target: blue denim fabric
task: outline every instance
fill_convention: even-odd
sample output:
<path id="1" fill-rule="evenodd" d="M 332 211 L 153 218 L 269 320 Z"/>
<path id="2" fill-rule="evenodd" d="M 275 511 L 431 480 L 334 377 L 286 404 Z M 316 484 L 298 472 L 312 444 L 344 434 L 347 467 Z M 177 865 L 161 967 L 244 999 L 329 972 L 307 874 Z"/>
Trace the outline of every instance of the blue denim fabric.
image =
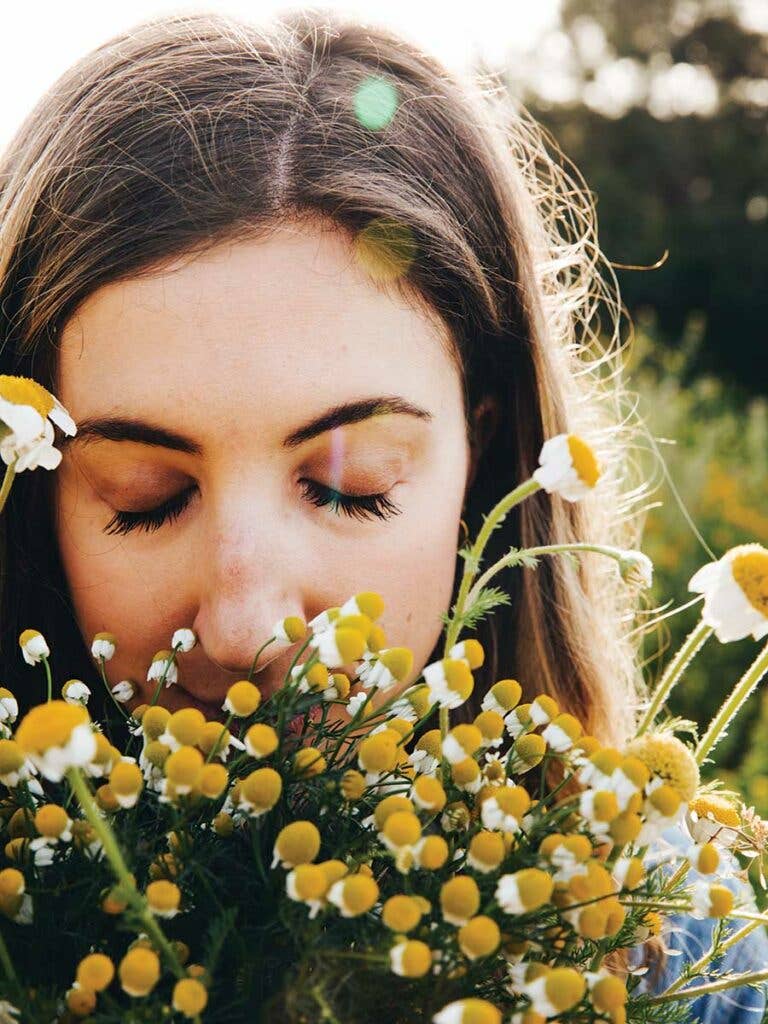
<path id="1" fill-rule="evenodd" d="M 766 985 L 756 987 L 745 986 L 696 998 L 689 1004 L 694 1019 L 704 1024 L 760 1024 L 766 1011 Z M 664 970 L 653 986 L 654 992 L 660 992 L 679 976 L 686 964 L 695 961 L 711 948 L 713 930 L 716 923 L 714 919 L 700 920 L 687 915 L 676 915 L 669 918 L 670 932 L 665 934 L 666 946 L 672 950 L 681 950 L 680 955 L 668 955 Z M 763 926 L 759 926 L 709 965 L 711 970 L 740 972 L 762 970 L 768 967 L 768 934 Z M 716 880 L 732 889 L 737 894 L 738 902 L 754 908 L 754 895 L 750 886 L 738 878 L 724 877 Z M 663 839 L 678 848 L 684 847 L 687 839 L 677 830 L 666 830 Z M 745 922 L 729 921 L 724 936 L 741 928 Z M 706 877 L 691 869 L 688 878 L 690 882 Z M 689 984 L 696 985 L 712 979 L 702 976 Z"/>

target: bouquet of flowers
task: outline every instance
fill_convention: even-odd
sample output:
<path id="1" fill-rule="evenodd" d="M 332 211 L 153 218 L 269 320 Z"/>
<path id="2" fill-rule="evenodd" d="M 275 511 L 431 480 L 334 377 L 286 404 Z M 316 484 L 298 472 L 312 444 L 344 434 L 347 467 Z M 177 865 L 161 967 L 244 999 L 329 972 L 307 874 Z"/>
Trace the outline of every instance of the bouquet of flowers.
<path id="1" fill-rule="evenodd" d="M 740 903 L 722 877 L 737 860 L 761 858 L 767 826 L 717 783 L 702 787 L 699 769 L 768 667 L 768 646 L 736 685 L 697 745 L 690 741 L 687 723 L 658 717 L 672 688 L 712 632 L 722 641 L 768 634 L 768 551 L 755 544 L 739 547 L 697 572 L 690 587 L 705 596 L 701 620 L 665 671 L 633 739 L 621 749 L 604 747 L 545 693 L 525 702 L 519 681 L 501 678 L 488 690 L 475 721 L 451 726 L 449 712 L 468 700 L 485 653 L 477 640 L 463 636 L 509 596 L 489 584 L 506 564 L 531 568 L 543 557 L 593 550 L 613 559 L 628 585 L 650 585 L 652 565 L 643 553 L 584 543 L 517 550 L 480 572 L 487 539 L 512 508 L 541 487 L 577 501 L 600 481 L 600 465 L 585 440 L 565 433 L 544 443 L 537 470 L 489 512 L 477 537 L 460 552 L 465 566 L 456 604 L 445 618 L 445 653 L 404 690 L 414 664 L 409 649 L 390 645 L 379 622 L 384 602 L 375 592 L 359 592 L 311 621 L 285 617 L 255 657 L 251 674 L 229 688 L 223 721 L 209 721 L 194 707 L 171 713 L 157 702 L 197 639 L 183 626 L 147 668 L 154 699 L 126 713 L 130 684 L 109 685 L 104 665 L 115 654 L 115 636 L 100 632 L 91 645 L 110 699 L 104 721 L 91 720 L 88 687 L 76 678 L 54 688 L 47 640 L 32 627 L 19 636 L 22 657 L 45 673 L 46 698 L 20 719 L 14 694 L 0 688 L 0 767 L 3 864 L 0 870 L 0 1022 L 250 1021 L 514 1024 L 686 1021 L 693 996 L 767 979 L 768 971 L 698 981 L 728 941 L 716 926 L 711 948 L 663 992 L 648 991 L 644 950 L 672 913 L 740 921 L 739 936 L 768 920 Z M 72 434 L 76 426 L 55 398 L 33 380 L 0 377 L 0 453 L 6 466 L 0 509 L 18 472 L 58 466 L 53 424 Z M 265 701 L 250 678 L 265 646 L 296 648 L 282 688 Z M 676 851 L 658 841 L 668 827 L 678 827 L 688 845 Z"/>

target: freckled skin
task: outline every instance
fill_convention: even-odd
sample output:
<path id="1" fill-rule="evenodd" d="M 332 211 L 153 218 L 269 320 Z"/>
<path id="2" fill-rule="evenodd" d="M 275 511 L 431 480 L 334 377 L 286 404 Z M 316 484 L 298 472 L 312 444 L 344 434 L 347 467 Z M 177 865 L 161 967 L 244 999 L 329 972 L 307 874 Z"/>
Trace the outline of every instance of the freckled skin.
<path id="1" fill-rule="evenodd" d="M 57 535 L 80 626 L 87 643 L 98 630 L 117 634 L 117 654 L 106 667 L 111 684 L 130 677 L 140 686 L 129 708 L 149 699 L 155 685 L 144 681 L 153 653 L 168 646 L 174 629 L 189 626 L 199 635 L 198 647 L 180 658 L 180 682 L 199 698 L 220 705 L 230 684 L 247 673 L 254 654 L 283 615 L 310 617 L 362 590 L 379 591 L 386 604 L 381 622 L 390 645 L 407 645 L 414 653 L 413 681 L 423 667 L 441 632 L 440 614 L 449 608 L 462 504 L 473 461 L 465 438 L 460 379 L 448 352 L 445 328 L 417 307 L 371 281 L 340 234 L 288 223 L 264 240 L 222 244 L 202 257 L 175 261 L 162 271 L 102 287 L 88 298 L 63 330 L 57 394 L 76 421 L 103 416 L 131 416 L 192 438 L 204 447 L 200 456 L 135 442 L 96 440 L 71 444 L 56 475 Z M 400 396 L 430 411 L 430 421 L 395 413 L 335 429 L 290 450 L 281 445 L 285 435 L 340 402 L 377 395 Z M 302 492 L 301 477 L 356 495 L 388 491 L 401 512 L 386 520 L 354 518 L 315 506 Z M 179 518 L 150 533 L 139 529 L 120 537 L 103 532 L 117 509 L 141 511 L 155 507 L 192 485 L 199 489 Z M 271 655 L 268 647 L 255 678 L 266 694 L 278 687 L 297 648 Z M 174 709 L 189 703 L 189 696 L 177 686 L 164 690 L 161 702 Z"/>

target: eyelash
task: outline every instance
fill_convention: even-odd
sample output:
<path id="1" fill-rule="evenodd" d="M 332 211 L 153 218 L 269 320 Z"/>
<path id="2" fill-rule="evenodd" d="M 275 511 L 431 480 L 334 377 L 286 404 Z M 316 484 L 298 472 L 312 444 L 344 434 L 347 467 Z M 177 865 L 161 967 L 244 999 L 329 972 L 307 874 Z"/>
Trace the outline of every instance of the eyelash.
<path id="1" fill-rule="evenodd" d="M 366 495 L 347 495 L 308 478 L 301 478 L 300 482 L 303 486 L 303 496 L 317 507 L 330 506 L 336 515 L 343 515 L 361 520 L 376 518 L 385 520 L 400 513 L 401 509 L 391 501 L 386 493 Z M 104 529 L 104 533 L 123 535 L 137 529 L 152 533 L 168 522 L 172 522 L 179 518 L 189 504 L 197 488 L 193 485 L 153 509 L 140 512 L 117 511 Z"/>

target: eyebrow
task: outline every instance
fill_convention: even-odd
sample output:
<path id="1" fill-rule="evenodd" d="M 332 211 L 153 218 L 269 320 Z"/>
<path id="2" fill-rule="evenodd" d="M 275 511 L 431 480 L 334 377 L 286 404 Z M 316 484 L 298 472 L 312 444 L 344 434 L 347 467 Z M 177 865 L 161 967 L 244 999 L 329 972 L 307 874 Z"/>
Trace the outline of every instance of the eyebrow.
<path id="1" fill-rule="evenodd" d="M 162 447 L 192 455 L 202 455 L 202 445 L 185 435 L 130 417 L 90 417 L 77 424 L 77 435 L 61 439 L 60 448 L 77 441 L 104 440 L 116 442 L 131 441 L 153 446 Z M 283 448 L 292 449 L 321 434 L 344 425 L 363 421 L 381 415 L 401 414 L 424 420 L 432 420 L 432 414 L 427 410 L 399 396 L 380 396 L 343 403 L 331 408 L 291 433 L 283 441 Z"/>

